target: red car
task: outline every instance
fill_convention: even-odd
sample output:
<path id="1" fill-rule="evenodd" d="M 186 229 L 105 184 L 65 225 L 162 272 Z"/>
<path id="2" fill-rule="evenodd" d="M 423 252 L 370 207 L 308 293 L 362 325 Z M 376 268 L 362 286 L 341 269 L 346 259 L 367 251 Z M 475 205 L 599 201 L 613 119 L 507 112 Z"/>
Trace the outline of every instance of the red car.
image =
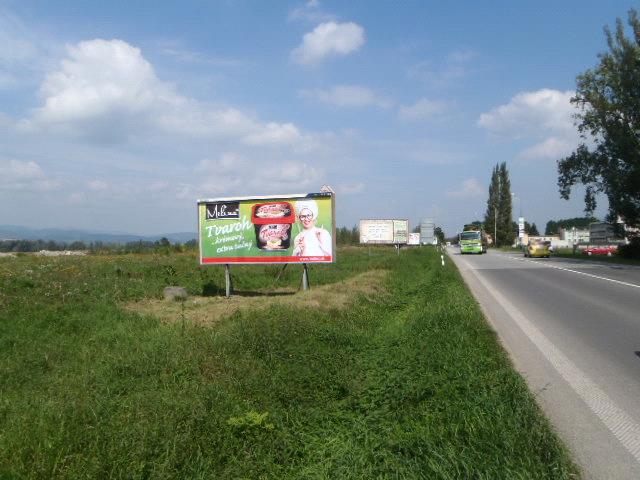
<path id="1" fill-rule="evenodd" d="M 617 253 L 617 246 L 593 246 L 585 249 L 582 253 L 589 255 L 604 255 L 611 256 Z"/>

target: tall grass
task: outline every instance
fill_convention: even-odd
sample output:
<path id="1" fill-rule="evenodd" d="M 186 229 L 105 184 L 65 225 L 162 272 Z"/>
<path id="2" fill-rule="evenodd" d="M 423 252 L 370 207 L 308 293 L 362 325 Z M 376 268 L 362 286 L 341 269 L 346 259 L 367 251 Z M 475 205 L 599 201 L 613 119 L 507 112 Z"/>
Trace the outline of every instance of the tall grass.
<path id="1" fill-rule="evenodd" d="M 337 265 L 311 267 L 314 283 L 334 283 L 371 268 L 390 270 L 386 294 L 374 299 L 358 297 L 349 309 L 323 311 L 274 306 L 258 311 L 240 312 L 209 327 L 170 325 L 122 309 L 126 300 L 159 296 L 166 284 L 182 284 L 194 295 L 224 287 L 221 268 L 199 268 L 191 255 L 99 257 L 77 259 L 20 257 L 0 262 L 0 478 L 399 478 L 571 478 L 576 471 L 519 377 L 512 368 L 452 265 L 441 268 L 439 256 L 427 248 L 396 253 L 382 249 L 341 251 Z M 234 267 L 236 290 L 244 293 L 281 284 L 295 287 L 300 282 L 301 267 L 289 266 L 282 274 L 277 267 Z"/>

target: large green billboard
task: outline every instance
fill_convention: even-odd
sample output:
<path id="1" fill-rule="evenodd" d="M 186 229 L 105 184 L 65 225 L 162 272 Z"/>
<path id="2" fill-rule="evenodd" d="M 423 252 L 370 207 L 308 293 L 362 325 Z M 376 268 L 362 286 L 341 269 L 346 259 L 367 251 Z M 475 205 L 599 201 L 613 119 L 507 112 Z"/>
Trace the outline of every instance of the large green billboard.
<path id="1" fill-rule="evenodd" d="M 261 263 L 330 263 L 335 261 L 335 207 L 333 194 L 328 192 L 275 196 L 208 199 L 198 200 L 198 212 L 200 264 Z"/>

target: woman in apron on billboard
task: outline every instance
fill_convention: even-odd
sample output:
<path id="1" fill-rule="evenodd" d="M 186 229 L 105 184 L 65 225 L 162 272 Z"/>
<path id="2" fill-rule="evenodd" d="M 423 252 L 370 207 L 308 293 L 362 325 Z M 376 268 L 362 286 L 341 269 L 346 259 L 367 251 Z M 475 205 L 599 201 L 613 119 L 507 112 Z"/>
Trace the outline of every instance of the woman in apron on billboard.
<path id="1" fill-rule="evenodd" d="M 318 206 L 316 200 L 302 200 L 296 202 L 296 213 L 299 220 L 302 225 L 303 229 L 294 239 L 294 246 L 293 255 L 306 257 L 317 256 L 328 256 L 332 255 L 332 241 L 330 233 L 323 228 L 316 227 L 316 223 L 318 216 Z"/>

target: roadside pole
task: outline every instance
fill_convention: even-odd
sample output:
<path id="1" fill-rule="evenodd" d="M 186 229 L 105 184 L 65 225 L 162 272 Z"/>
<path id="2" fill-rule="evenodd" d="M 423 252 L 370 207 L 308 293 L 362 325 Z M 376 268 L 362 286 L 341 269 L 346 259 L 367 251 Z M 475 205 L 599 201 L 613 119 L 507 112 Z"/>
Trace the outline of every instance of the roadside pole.
<path id="1" fill-rule="evenodd" d="M 309 284 L 309 280 L 307 264 L 303 262 L 303 272 L 302 283 L 303 291 L 308 291 L 310 288 Z"/>
<path id="2" fill-rule="evenodd" d="M 226 298 L 229 298 L 233 293 L 233 289 L 232 278 L 230 272 L 230 266 L 229 264 L 225 264 L 225 286 Z"/>

